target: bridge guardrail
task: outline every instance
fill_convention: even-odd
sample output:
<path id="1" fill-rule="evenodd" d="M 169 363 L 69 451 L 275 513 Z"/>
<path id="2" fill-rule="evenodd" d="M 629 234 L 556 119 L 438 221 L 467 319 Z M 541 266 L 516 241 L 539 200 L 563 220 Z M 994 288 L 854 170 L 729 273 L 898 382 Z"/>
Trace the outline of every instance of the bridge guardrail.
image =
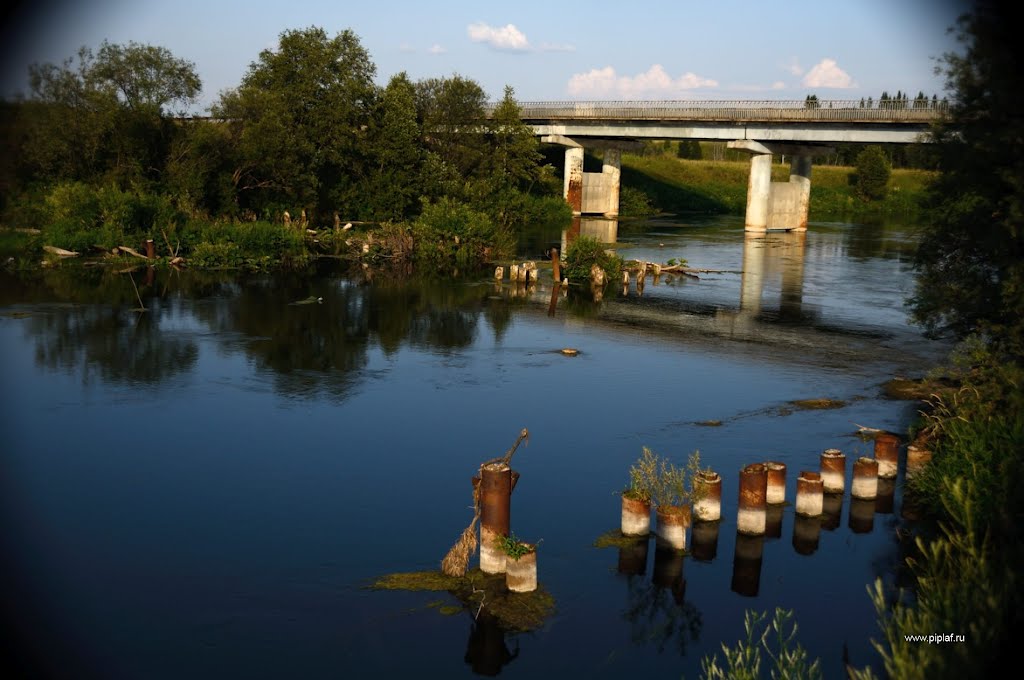
<path id="1" fill-rule="evenodd" d="M 551 101 L 519 103 L 522 120 L 660 120 L 753 121 L 775 122 L 784 121 L 898 122 L 922 123 L 941 118 L 948 112 L 948 102 L 937 102 L 892 101 L 863 103 L 859 100 L 822 100 L 810 104 L 804 100 L 686 100 L 666 101 L 642 100 L 638 101 Z M 487 110 L 489 116 L 494 105 Z"/>

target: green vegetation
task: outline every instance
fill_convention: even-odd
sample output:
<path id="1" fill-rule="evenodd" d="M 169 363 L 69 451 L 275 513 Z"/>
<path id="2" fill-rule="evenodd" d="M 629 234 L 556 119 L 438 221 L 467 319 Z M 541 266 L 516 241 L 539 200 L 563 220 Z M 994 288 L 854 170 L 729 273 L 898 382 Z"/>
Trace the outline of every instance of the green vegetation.
<path id="1" fill-rule="evenodd" d="M 728 214 L 742 215 L 745 211 L 749 160 L 682 160 L 668 156 L 645 156 L 622 154 L 623 193 L 627 190 L 640 192 L 656 212 Z M 894 215 L 917 216 L 921 211 L 919 202 L 935 173 L 926 170 L 896 169 L 892 171 L 888 194 L 884 199 L 870 202 L 860 199 L 850 181 L 854 168 L 823 165 L 814 165 L 811 193 L 810 216 L 815 219 L 837 216 Z M 780 182 L 789 181 L 789 163 L 772 165 L 772 181 Z"/>
<path id="2" fill-rule="evenodd" d="M 622 258 L 607 249 L 607 245 L 603 244 L 593 237 L 585 236 L 579 236 L 568 246 L 565 258 L 566 262 L 563 273 L 571 282 L 588 282 L 590 278 L 591 267 L 596 264 L 606 272 L 606 282 L 620 280 L 623 263 Z"/>
<path id="3" fill-rule="evenodd" d="M 377 590 L 448 591 L 474 612 L 483 611 L 494 617 L 503 629 L 509 632 L 523 632 L 539 629 L 554 611 L 555 599 L 541 587 L 530 593 L 512 593 L 507 588 L 504 574 L 486 575 L 478 569 L 472 569 L 464 577 L 449 577 L 438 571 L 431 571 L 389 574 L 381 577 L 368 587 Z"/>
<path id="4" fill-rule="evenodd" d="M 701 489 L 695 488 L 692 482 L 697 473 L 701 471 L 699 451 L 692 452 L 685 467 L 678 467 L 668 459 L 660 457 L 647 447 L 644 447 L 641 455 L 629 469 L 630 485 L 622 492 L 627 496 L 646 502 L 652 502 L 662 507 L 687 505 L 698 500 Z"/>
<path id="5" fill-rule="evenodd" d="M 810 661 L 808 653 L 798 642 L 794 642 L 798 625 L 792 621 L 792 611 L 776 608 L 772 620 L 766 626 L 767 612 L 760 613 L 750 610 L 746 611 L 744 619 L 746 637 L 731 648 L 722 643 L 723 660 L 719 662 L 718 655 L 703 657 L 702 662 L 702 677 L 708 680 L 758 680 L 764 677 L 780 680 L 816 680 L 824 677 L 819 659 Z"/>
<path id="6" fill-rule="evenodd" d="M 651 503 L 657 481 L 658 467 L 658 458 L 648 447 L 644 447 L 640 458 L 631 465 L 629 472 L 630 485 L 623 491 L 623 495 L 645 503 Z"/>
<path id="7" fill-rule="evenodd" d="M 856 161 L 856 171 L 852 178 L 857 195 L 861 198 L 868 201 L 876 201 L 884 199 L 888 193 L 888 185 L 891 174 L 891 167 L 881 148 L 874 144 L 863 149 L 858 155 Z"/>
<path id="8" fill-rule="evenodd" d="M 31 91 L 24 101 L 3 103 L 0 115 L 8 150 L 0 162 L 0 221 L 7 226 L 41 228 L 43 243 L 86 254 L 107 254 L 118 245 L 136 249 L 149 238 L 197 267 L 302 267 L 318 254 L 356 258 L 418 260 L 432 267 L 469 267 L 512 255 L 516 232 L 533 222 L 567 224 L 572 217 L 551 166 L 544 166 L 533 131 L 522 123 L 511 87 L 487 117 L 487 96 L 477 83 L 459 76 L 413 82 L 400 72 L 382 88 L 373 83 L 377 67 L 350 29 L 331 37 L 319 27 L 281 32 L 277 46 L 259 53 L 237 87 L 221 93 L 208 119 L 184 118 L 174 108 L 194 104 L 202 87 L 193 65 L 156 46 L 103 44 L 96 54 L 84 47 L 74 59 L 30 68 Z M 343 232 L 346 221 L 385 226 L 377 228 Z M 6 249 L 19 242 L 7 237 Z"/>
<path id="9" fill-rule="evenodd" d="M 509 557 L 517 561 L 524 555 L 532 553 L 536 551 L 536 544 L 528 543 L 521 540 L 512 533 L 512 534 L 501 537 L 499 545 L 503 552 Z"/>

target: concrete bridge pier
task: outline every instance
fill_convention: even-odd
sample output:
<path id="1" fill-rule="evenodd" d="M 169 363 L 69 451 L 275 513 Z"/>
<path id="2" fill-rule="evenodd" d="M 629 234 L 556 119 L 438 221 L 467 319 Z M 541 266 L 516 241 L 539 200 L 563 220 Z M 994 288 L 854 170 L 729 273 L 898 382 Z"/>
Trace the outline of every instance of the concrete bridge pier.
<path id="1" fill-rule="evenodd" d="M 572 208 L 574 216 L 585 215 L 601 215 L 608 218 L 617 218 L 619 211 L 619 203 L 621 187 L 621 151 L 636 150 L 643 147 L 639 142 L 614 139 L 587 138 L 588 147 L 604 150 L 602 172 L 583 172 L 584 147 L 579 141 L 560 135 L 546 135 L 541 138 L 542 143 L 558 144 L 565 147 L 565 157 L 563 195 Z"/>
<path id="2" fill-rule="evenodd" d="M 806 231 L 810 196 L 812 155 L 832 152 L 832 148 L 790 144 L 764 143 L 751 140 L 736 140 L 728 143 L 728 147 L 750 153 L 752 157 L 748 185 L 745 226 L 747 232 L 762 232 L 774 230 Z M 772 154 L 792 155 L 789 182 L 771 182 Z"/>

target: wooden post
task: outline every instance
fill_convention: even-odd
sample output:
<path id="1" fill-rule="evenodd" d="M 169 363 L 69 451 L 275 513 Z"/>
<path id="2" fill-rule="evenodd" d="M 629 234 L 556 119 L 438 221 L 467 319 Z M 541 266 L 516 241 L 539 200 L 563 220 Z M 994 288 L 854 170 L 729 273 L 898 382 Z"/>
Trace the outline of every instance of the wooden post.
<path id="1" fill-rule="evenodd" d="M 556 247 L 551 249 L 552 273 L 553 281 L 557 282 L 561 282 L 560 267 L 560 260 L 559 251 Z"/>
<path id="2" fill-rule="evenodd" d="M 153 239 L 147 239 L 145 242 L 146 255 L 148 259 L 155 259 L 155 244 Z"/>

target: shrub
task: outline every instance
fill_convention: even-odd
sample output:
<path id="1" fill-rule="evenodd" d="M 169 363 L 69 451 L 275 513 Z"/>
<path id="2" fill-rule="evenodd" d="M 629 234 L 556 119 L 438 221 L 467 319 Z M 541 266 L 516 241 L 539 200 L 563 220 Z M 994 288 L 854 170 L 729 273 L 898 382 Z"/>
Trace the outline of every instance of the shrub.
<path id="1" fill-rule="evenodd" d="M 656 214 L 657 210 L 646 193 L 642 190 L 637 188 L 626 186 L 622 186 L 620 190 L 619 212 L 620 216 L 629 217 L 642 217 Z"/>
<path id="2" fill-rule="evenodd" d="M 468 266 L 479 265 L 494 257 L 500 257 L 511 253 L 514 243 L 508 231 L 497 228 L 489 216 L 453 199 L 445 197 L 425 207 L 419 218 L 413 224 L 414 244 L 414 259 L 435 267 Z"/>
<path id="3" fill-rule="evenodd" d="M 881 148 L 877 146 L 868 146 L 861 151 L 856 158 L 855 189 L 857 193 L 862 199 L 871 201 L 884 199 L 888 192 L 888 185 L 891 173 L 891 167 Z"/>
<path id="4" fill-rule="evenodd" d="M 622 259 L 612 252 L 606 251 L 605 246 L 596 239 L 588 236 L 579 236 L 567 247 L 566 258 L 565 275 L 570 281 L 585 282 L 589 281 L 592 264 L 597 264 L 605 270 L 608 282 L 621 279 Z"/>

